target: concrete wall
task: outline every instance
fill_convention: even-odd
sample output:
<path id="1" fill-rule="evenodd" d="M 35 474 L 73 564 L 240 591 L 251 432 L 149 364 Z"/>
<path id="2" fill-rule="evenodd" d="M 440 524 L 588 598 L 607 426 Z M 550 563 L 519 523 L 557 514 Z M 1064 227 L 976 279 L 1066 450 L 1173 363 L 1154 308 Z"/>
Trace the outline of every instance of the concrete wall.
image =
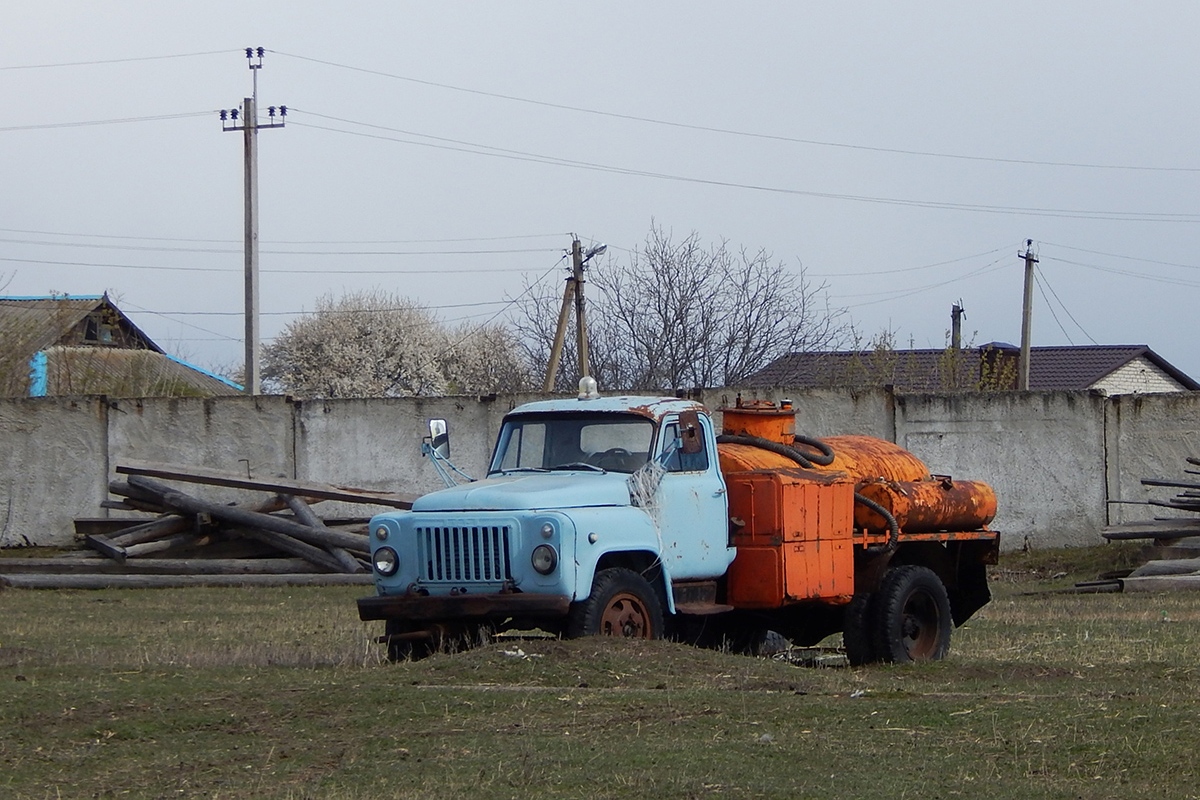
<path id="1" fill-rule="evenodd" d="M 117 464 L 132 460 L 197 465 L 263 477 L 279 475 L 379 490 L 425 493 L 443 485 L 419 449 L 429 417 L 444 417 L 450 424 L 454 462 L 471 475 L 484 474 L 503 414 L 536 396 L 293 401 L 282 397 L 191 399 L 106 400 L 102 398 L 57 398 L 0 400 L 0 547 L 72 544 L 74 518 L 105 515 L 100 507 Z M 1167 499 L 1175 490 L 1143 488 L 1139 480 L 1148 477 L 1185 478 L 1186 456 L 1200 456 L 1200 393 L 1106 397 L 1087 393 L 893 395 L 886 391 L 783 390 L 740 390 L 744 400 L 791 398 L 797 412 L 797 431 L 814 436 L 861 433 L 896 441 L 921 457 L 935 473 L 987 481 L 995 487 L 1001 504 L 995 527 L 1005 533 L 1005 547 L 1095 544 L 1105 523 L 1162 515 L 1166 510 L 1113 504 L 1109 500 Z M 737 389 L 704 390 L 699 398 L 713 410 L 736 403 Z M 348 504 L 322 504 L 322 514 L 361 517 L 373 508 Z M 204 486 L 202 496 L 231 501 L 247 499 L 245 493 Z"/>
<path id="2" fill-rule="evenodd" d="M 47 399 L 35 400 L 0 400 L 0 547 L 70 543 L 73 517 L 99 514 L 99 503 L 107 497 L 107 465 L 106 404 L 99 398 Z"/>
<path id="3" fill-rule="evenodd" d="M 916 395 L 896 397 L 897 443 L 919 456 L 934 473 L 991 483 L 999 498 L 999 512 L 993 526 L 1007 535 L 1007 547 L 1092 544 L 1100 540 L 1097 532 L 1105 525 L 1104 398 L 1081 393 L 1052 392 L 1034 394 Z"/>

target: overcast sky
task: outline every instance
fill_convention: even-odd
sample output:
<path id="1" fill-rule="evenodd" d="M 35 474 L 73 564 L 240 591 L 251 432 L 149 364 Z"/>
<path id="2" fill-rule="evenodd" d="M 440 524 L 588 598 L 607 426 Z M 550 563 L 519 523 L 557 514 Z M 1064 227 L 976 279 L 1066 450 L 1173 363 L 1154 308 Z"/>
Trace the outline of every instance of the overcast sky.
<path id="1" fill-rule="evenodd" d="M 442 319 L 486 322 L 535 281 L 561 282 L 571 235 L 610 246 L 595 270 L 627 260 L 654 222 L 675 234 L 770 251 L 788 269 L 805 271 L 867 336 L 889 329 L 903 346 L 944 347 L 953 303 L 963 301 L 967 339 L 1019 343 L 1024 240 L 1039 256 L 1033 344 L 1145 344 L 1200 379 L 1194 312 L 1200 293 L 1200 160 L 1197 154 L 1200 3 L 824 3 L 489 3 L 134 2 L 100 3 L 41 0 L 6 8 L 0 39 L 0 281 L 9 296 L 112 293 L 131 318 L 166 349 L 209 368 L 242 361 L 242 136 L 222 132 L 217 109 L 237 107 L 252 88 L 244 47 L 265 47 L 258 105 L 288 105 L 288 126 L 259 133 L 263 336 L 270 337 L 322 295 L 374 288 L 404 294 L 437 309 Z"/>

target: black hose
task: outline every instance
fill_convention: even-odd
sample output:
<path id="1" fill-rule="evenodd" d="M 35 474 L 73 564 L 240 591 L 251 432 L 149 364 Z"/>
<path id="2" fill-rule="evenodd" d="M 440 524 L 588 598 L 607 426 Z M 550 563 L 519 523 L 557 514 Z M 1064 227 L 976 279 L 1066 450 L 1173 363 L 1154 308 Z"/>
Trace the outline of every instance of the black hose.
<path id="1" fill-rule="evenodd" d="M 874 554 L 885 553 L 893 551 L 898 547 L 900 531 L 898 524 L 893 514 L 880 504 L 855 491 L 854 496 L 854 501 L 877 513 L 885 520 L 889 529 L 889 538 L 887 544 L 868 547 L 867 552 Z"/>
<path id="2" fill-rule="evenodd" d="M 812 448 L 818 451 L 819 455 L 806 454 L 806 458 L 813 463 L 818 465 L 825 466 L 831 465 L 835 457 L 833 448 L 822 440 L 798 434 L 794 436 L 794 441 Z"/>
<path id="3" fill-rule="evenodd" d="M 735 444 L 758 447 L 790 459 L 805 468 L 812 468 L 814 464 L 829 465 L 834 459 L 833 449 L 826 443 L 818 439 L 798 435 L 794 436 L 795 441 L 817 449 L 821 454 L 817 456 L 803 454 L 795 448 L 764 438 L 745 435 L 724 434 L 717 437 L 717 444 Z M 895 550 L 899 544 L 899 526 L 893 514 L 880 504 L 856 492 L 854 492 L 854 501 L 877 513 L 885 520 L 889 530 L 889 537 L 886 544 L 867 547 L 867 552 L 873 554 L 887 553 Z"/>
<path id="4" fill-rule="evenodd" d="M 738 444 L 756 447 L 770 451 L 792 460 L 801 466 L 807 468 L 812 468 L 814 464 L 809 458 L 795 449 L 784 444 L 760 437 L 741 435 L 724 434 L 717 437 L 717 444 Z"/>

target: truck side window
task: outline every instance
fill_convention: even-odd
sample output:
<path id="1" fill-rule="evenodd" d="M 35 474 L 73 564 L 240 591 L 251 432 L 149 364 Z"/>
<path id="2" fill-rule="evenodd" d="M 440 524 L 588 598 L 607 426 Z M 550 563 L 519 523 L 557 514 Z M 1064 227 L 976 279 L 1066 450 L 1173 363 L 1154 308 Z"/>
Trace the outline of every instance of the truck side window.
<path id="1" fill-rule="evenodd" d="M 701 471 L 707 470 L 709 465 L 709 459 L 707 450 L 704 446 L 704 441 L 701 437 L 702 449 L 695 453 L 685 453 L 680 449 L 675 449 L 666 463 L 664 468 L 669 472 L 678 472 Z M 678 422 L 670 422 L 664 428 L 664 442 L 669 448 L 671 443 L 680 436 Z"/>
<path id="2" fill-rule="evenodd" d="M 533 468 L 540 468 L 544 466 L 545 436 L 545 424 L 530 423 L 513 427 L 500 469 Z"/>

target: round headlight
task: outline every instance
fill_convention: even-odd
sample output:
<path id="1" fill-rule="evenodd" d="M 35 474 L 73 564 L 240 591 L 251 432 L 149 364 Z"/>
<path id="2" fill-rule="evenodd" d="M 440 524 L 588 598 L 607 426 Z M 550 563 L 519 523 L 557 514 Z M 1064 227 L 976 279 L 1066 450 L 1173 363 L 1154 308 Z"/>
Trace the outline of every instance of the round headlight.
<path id="1" fill-rule="evenodd" d="M 547 575 L 553 572 L 557 565 L 558 556 L 555 550 L 551 545 L 543 544 L 534 548 L 531 558 L 531 562 L 534 569 L 539 573 L 543 575 Z"/>
<path id="2" fill-rule="evenodd" d="M 544 523 L 540 530 L 540 533 L 544 539 L 550 539 L 554 533 L 554 526 L 548 522 Z"/>
<path id="3" fill-rule="evenodd" d="M 380 541 L 387 541 L 389 534 L 388 529 L 384 526 L 379 526 L 375 531 L 376 538 Z"/>
<path id="4" fill-rule="evenodd" d="M 374 552 L 373 559 L 374 568 L 376 572 L 385 577 L 395 574 L 399 566 L 399 559 L 396 551 L 389 547 L 381 547 Z"/>

